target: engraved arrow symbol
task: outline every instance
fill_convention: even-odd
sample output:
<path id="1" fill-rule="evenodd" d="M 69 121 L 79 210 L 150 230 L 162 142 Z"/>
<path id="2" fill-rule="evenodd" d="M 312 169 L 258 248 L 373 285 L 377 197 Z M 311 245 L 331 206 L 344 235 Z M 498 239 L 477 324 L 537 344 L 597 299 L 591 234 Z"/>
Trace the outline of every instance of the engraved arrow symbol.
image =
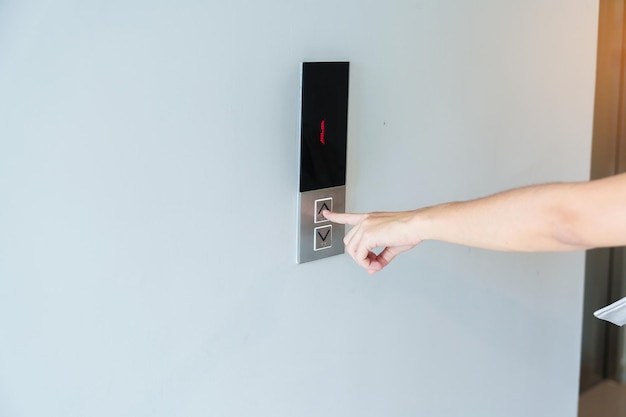
<path id="1" fill-rule="evenodd" d="M 330 232 L 330 230 L 329 228 L 326 232 L 326 233 L 323 237 L 322 235 L 319 231 L 317 232 L 319 236 L 322 240 L 324 243 L 325 241 L 328 236 Z"/>
<path id="2" fill-rule="evenodd" d="M 323 210 L 327 210 L 330 211 L 330 209 L 325 202 L 324 202 L 322 206 L 318 212 L 317 214 L 321 214 Z"/>

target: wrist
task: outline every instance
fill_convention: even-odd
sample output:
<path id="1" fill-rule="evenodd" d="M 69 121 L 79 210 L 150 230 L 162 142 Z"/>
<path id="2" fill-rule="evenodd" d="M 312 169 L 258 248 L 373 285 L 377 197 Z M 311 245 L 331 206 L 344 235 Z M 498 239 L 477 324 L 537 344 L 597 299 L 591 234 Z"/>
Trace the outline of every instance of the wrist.
<path id="1" fill-rule="evenodd" d="M 411 215 L 411 219 L 409 223 L 410 224 L 411 234 L 414 240 L 413 244 L 417 244 L 425 240 L 431 239 L 432 220 L 430 216 L 427 208 L 419 208 L 421 209 L 414 210 Z"/>

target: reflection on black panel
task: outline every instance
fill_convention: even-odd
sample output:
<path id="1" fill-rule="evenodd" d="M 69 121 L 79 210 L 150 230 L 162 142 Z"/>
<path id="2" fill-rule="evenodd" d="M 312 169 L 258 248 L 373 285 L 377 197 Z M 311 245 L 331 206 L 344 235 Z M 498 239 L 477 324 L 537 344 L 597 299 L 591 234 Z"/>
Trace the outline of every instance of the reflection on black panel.
<path id="1" fill-rule="evenodd" d="M 349 62 L 331 62 L 329 63 L 304 63 L 302 75 L 302 104 L 300 188 L 301 192 L 338 186 L 345 185 L 347 133 Z"/>

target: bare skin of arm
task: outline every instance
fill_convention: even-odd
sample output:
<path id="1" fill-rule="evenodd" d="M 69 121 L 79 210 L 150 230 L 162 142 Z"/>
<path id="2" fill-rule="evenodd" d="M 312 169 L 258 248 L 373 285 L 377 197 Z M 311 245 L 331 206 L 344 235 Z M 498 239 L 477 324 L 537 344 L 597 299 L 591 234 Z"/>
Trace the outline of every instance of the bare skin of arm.
<path id="1" fill-rule="evenodd" d="M 323 212 L 324 216 L 330 221 L 354 226 L 344 239 L 346 250 L 356 262 L 372 274 L 386 267 L 397 255 L 414 247 L 425 240 L 435 240 L 492 250 L 538 252 L 583 250 L 597 247 L 626 246 L 626 173 L 611 177 L 587 182 L 545 184 L 506 191 L 487 197 L 469 201 L 448 203 L 411 211 L 361 214 Z M 377 254 L 372 251 L 376 248 L 384 248 Z"/>

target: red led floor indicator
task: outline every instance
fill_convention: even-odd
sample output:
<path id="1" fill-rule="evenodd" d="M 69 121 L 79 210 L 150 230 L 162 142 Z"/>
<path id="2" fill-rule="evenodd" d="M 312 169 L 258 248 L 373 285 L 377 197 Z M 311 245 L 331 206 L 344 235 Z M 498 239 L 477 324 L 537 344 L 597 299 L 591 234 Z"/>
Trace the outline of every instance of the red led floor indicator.
<path id="1" fill-rule="evenodd" d="M 323 120 L 321 121 L 320 132 L 320 141 L 324 146 L 325 144 L 325 120 Z"/>

